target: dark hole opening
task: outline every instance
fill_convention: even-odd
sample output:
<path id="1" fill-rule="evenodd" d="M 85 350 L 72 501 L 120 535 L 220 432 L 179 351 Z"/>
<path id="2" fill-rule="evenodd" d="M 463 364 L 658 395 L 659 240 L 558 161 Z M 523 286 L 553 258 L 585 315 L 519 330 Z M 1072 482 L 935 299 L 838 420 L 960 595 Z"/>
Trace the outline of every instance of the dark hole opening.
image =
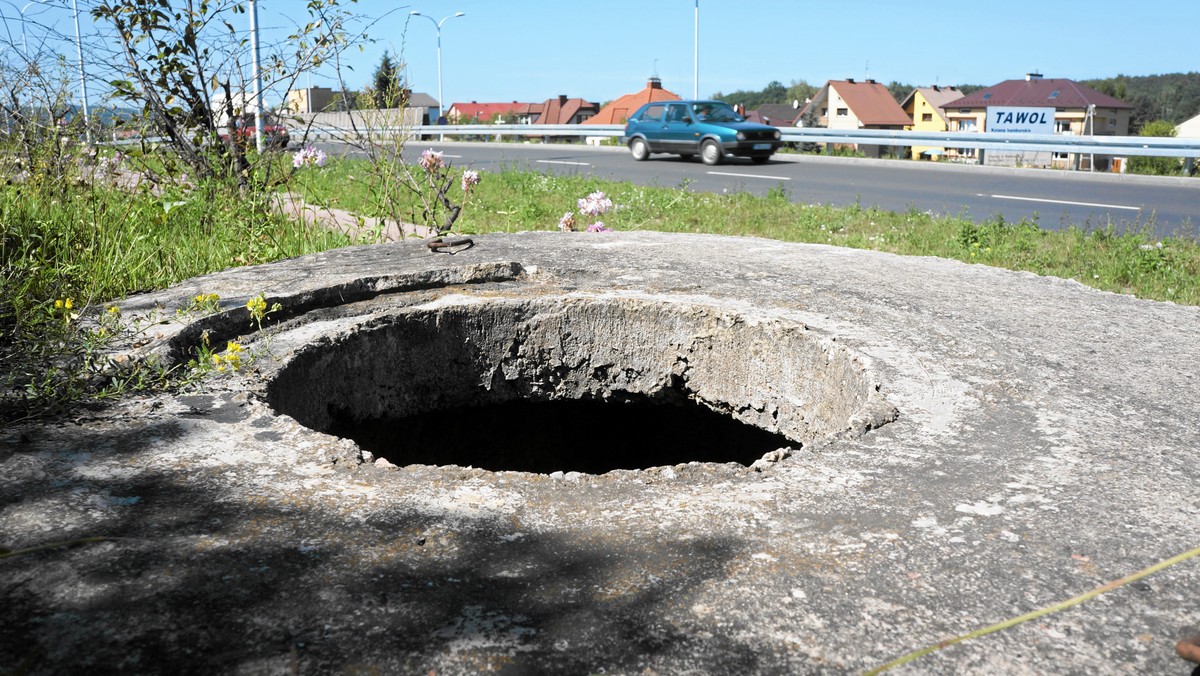
<path id="1" fill-rule="evenodd" d="M 691 462 L 738 463 L 747 466 L 774 449 L 799 445 L 783 436 L 748 425 L 698 405 L 641 401 L 619 403 L 594 400 L 564 400 L 540 402 L 520 400 L 497 404 L 441 410 L 423 414 L 358 422 L 346 416 L 336 416 L 329 433 L 354 440 L 360 447 L 399 466 L 415 464 L 471 466 L 484 469 L 547 473 L 558 471 L 600 474 L 617 469 L 640 469 Z"/>

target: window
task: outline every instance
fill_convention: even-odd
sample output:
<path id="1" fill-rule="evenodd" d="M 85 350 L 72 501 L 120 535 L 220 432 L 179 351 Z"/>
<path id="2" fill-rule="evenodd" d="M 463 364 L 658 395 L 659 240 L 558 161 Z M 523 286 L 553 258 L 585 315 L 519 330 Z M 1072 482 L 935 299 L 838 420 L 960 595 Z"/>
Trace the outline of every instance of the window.
<path id="1" fill-rule="evenodd" d="M 848 115 L 848 108 L 838 108 L 837 111 L 837 116 L 840 117 L 847 117 Z"/>
<path id="2" fill-rule="evenodd" d="M 1051 100 L 1057 99 L 1058 98 L 1060 94 L 1060 90 L 1055 90 L 1047 97 Z"/>
<path id="3" fill-rule="evenodd" d="M 982 100 L 986 101 L 990 99 L 992 96 L 992 94 L 993 93 L 989 92 L 984 94 L 983 93 Z"/>
<path id="4" fill-rule="evenodd" d="M 1056 119 L 1054 125 L 1054 132 L 1057 134 L 1071 135 L 1073 133 L 1071 127 L 1071 121 L 1063 119 Z M 1058 160 L 1065 161 L 1069 159 L 1068 153 L 1056 152 L 1052 154 L 1052 160 Z"/>
<path id="5" fill-rule="evenodd" d="M 925 122 L 931 122 L 932 120 L 932 113 L 925 113 L 923 114 L 922 115 L 922 121 Z"/>
<path id="6" fill-rule="evenodd" d="M 663 105 L 649 106 L 642 114 L 641 117 L 642 121 L 653 122 L 662 120 L 664 108 Z"/>

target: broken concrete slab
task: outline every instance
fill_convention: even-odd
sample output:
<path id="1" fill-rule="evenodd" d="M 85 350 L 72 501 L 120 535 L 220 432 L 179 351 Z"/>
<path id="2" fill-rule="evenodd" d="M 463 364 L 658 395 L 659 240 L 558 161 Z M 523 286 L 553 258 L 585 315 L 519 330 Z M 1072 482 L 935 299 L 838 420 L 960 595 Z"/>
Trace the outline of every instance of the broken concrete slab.
<path id="1" fill-rule="evenodd" d="M 1070 281 L 943 260 L 751 239 L 643 233 L 489 235 L 458 255 L 431 254 L 420 242 L 353 248 L 202 277 L 124 302 L 124 314 L 159 318 L 130 358 L 185 359 L 206 330 L 213 345 L 238 339 L 256 359 L 236 374 L 215 374 L 191 391 L 128 399 L 81 417 L 5 431 L 0 439 L 0 544 L 13 549 L 95 535 L 110 539 L 0 560 L 0 666 L 28 665 L 30 673 L 372 671 L 384 673 L 772 673 L 863 671 L 921 647 L 1075 596 L 1200 544 L 1200 407 L 1193 402 L 1200 354 L 1200 310 L 1094 291 Z M 784 436 L 791 444 L 753 464 L 688 462 L 603 473 L 493 471 L 476 467 L 402 465 L 321 430 L 338 406 L 362 416 L 469 405 L 472 394 L 499 399 L 685 400 Z M 1173 643 L 1199 631 L 1200 564 L 1192 560 L 1066 611 L 924 657 L 906 668 L 911 673 L 1190 672 Z M 255 330 L 243 305 L 258 293 L 283 307 Z M 221 312 L 175 314 L 201 292 L 220 294 Z M 471 424 L 470 414 L 446 419 L 444 435 Z"/>

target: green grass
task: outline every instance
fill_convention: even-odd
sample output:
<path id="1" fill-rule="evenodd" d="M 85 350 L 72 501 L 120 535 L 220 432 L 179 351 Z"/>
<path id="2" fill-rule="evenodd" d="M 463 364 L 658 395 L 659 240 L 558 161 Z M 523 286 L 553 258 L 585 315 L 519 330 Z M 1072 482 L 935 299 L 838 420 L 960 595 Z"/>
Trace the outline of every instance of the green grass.
<path id="1" fill-rule="evenodd" d="M 288 221 L 262 195 L 209 184 L 158 194 L 88 185 L 72 176 L 41 172 L 0 187 L 0 425 L 84 401 L 136 389 L 168 387 L 179 382 L 179 376 L 147 365 L 124 371 L 107 361 L 103 350 L 117 335 L 145 329 L 104 311 L 107 303 L 135 292 L 161 288 L 196 275 L 320 251 L 350 243 L 345 237 Z M 686 185 L 649 187 L 577 176 L 553 176 L 527 171 L 488 172 L 466 202 L 455 231 L 465 234 L 556 229 L 560 216 L 575 209 L 576 200 L 598 189 L 610 195 L 616 207 L 602 218 L 613 229 L 739 235 L 885 251 L 906 255 L 936 256 L 1075 279 L 1095 288 L 1200 306 L 1200 246 L 1185 239 L 1152 240 L 1141 234 L 1116 235 L 1111 229 L 1044 231 L 1035 223 L 976 222 L 963 218 L 791 203 L 781 184 L 767 195 L 693 193 Z M 415 195 L 401 186 L 403 172 L 376 173 L 365 161 L 332 161 L 326 168 L 292 171 L 287 155 L 268 167 L 287 187 L 316 203 L 369 216 L 420 213 Z M 85 326 L 78 316 L 90 313 L 110 321 Z"/>
<path id="2" fill-rule="evenodd" d="M 260 263 L 349 244 L 343 236 L 299 226 L 272 212 L 265 201 L 248 200 L 214 186 L 202 186 L 187 193 L 154 195 L 146 191 L 128 191 L 85 185 L 65 176 L 60 180 L 32 180 L 0 186 L 0 386 L 0 423 L 56 408 L 71 402 L 164 383 L 168 374 L 151 370 L 115 373 L 104 363 L 103 348 L 117 333 L 135 328 L 110 322 L 102 328 L 82 328 L 77 316 L 92 313 L 103 316 L 106 302 L 140 291 L 161 288 L 190 277 L 232 267 Z"/>
<path id="3" fill-rule="evenodd" d="M 1098 289 L 1191 305 L 1200 305 L 1200 248 L 1194 240 L 1170 238 L 1159 241 L 1140 231 L 1117 235 L 1112 227 L 1074 227 L 1060 231 L 1043 230 L 1035 221 L 1009 223 L 996 219 L 979 224 L 966 217 L 938 217 L 915 211 L 897 213 L 862 207 L 843 208 L 791 203 L 781 185 L 762 198 L 744 193 L 714 194 L 692 192 L 685 186 L 646 187 L 579 176 L 554 176 L 525 171 L 508 170 L 486 174 L 466 205 L 456 229 L 467 234 L 555 229 L 560 216 L 575 209 L 575 199 L 600 189 L 611 197 L 617 208 L 602 219 L 615 230 L 648 230 L 748 236 L 885 251 L 904 255 L 935 256 L 1073 279 Z M 292 188 L 321 203 L 370 216 L 381 214 L 368 165 L 361 161 L 341 160 L 291 183 Z"/>

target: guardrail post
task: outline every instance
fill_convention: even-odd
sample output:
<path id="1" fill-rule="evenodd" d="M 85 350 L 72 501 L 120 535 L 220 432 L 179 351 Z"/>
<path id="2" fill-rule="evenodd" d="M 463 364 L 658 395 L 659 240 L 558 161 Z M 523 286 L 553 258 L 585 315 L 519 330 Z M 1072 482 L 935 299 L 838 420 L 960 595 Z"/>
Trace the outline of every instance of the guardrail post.
<path id="1" fill-rule="evenodd" d="M 1189 158 L 1185 158 L 1184 167 L 1184 176 L 1190 176 L 1194 175 L 1195 171 L 1195 158 L 1187 157 Z"/>

